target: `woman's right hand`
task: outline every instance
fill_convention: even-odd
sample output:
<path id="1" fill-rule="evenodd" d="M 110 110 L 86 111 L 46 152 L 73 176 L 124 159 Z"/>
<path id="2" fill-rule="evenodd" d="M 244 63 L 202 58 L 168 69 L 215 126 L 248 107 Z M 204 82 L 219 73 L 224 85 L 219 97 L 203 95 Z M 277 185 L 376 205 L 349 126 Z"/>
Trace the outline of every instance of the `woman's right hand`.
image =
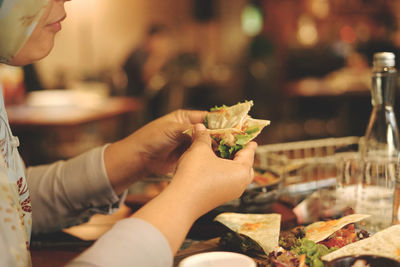
<path id="1" fill-rule="evenodd" d="M 193 136 L 193 142 L 191 146 L 183 155 L 179 163 L 173 179 L 169 186 L 182 192 L 182 190 L 187 192 L 188 201 L 193 201 L 193 210 L 199 216 L 222 204 L 239 197 L 251 182 L 254 176 L 253 166 L 255 150 L 257 146 L 256 142 L 251 142 L 236 154 L 233 160 L 223 159 L 216 156 L 211 147 L 211 138 L 202 124 L 196 124 Z"/>
<path id="2" fill-rule="evenodd" d="M 254 174 L 252 166 L 257 145 L 253 142 L 250 143 L 236 154 L 233 160 L 222 159 L 216 156 L 211 147 L 211 139 L 203 124 L 196 124 L 193 136 L 193 141 L 190 147 L 182 156 L 179 161 L 174 177 L 169 185 L 156 197 L 136 212 L 133 217 L 145 220 L 157 228 L 167 239 L 171 247 L 172 252 L 175 253 L 181 245 L 187 233 L 194 222 L 202 215 L 222 204 L 239 197 L 253 179 Z"/>

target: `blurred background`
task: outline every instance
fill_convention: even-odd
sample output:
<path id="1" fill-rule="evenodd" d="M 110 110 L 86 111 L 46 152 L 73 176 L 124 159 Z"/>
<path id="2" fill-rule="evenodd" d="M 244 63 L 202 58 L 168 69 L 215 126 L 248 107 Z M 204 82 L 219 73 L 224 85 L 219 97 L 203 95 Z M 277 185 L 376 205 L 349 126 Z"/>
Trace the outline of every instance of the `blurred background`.
<path id="1" fill-rule="evenodd" d="M 28 165 L 44 163 L 73 156 L 92 147 L 121 138 L 151 120 L 178 108 L 204 109 L 223 104 L 230 105 L 245 100 L 253 100 L 255 104 L 251 112 L 252 117 L 272 120 L 270 124 L 257 139 L 259 145 L 321 138 L 364 135 L 371 110 L 369 87 L 373 52 L 392 51 L 400 60 L 400 1 L 390 0 L 178 0 L 85 0 L 66 3 L 68 18 L 63 23 L 63 30 L 57 35 L 55 48 L 48 57 L 32 65 L 19 68 L 0 65 L 0 76 L 11 126 L 21 143 L 21 153 Z"/>

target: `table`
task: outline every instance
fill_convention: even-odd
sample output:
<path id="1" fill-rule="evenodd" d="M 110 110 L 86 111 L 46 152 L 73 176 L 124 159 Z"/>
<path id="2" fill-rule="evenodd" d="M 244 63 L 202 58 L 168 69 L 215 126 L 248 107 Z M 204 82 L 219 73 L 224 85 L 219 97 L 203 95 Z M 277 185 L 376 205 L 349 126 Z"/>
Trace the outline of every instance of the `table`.
<path id="1" fill-rule="evenodd" d="M 31 251 L 33 266 L 43 267 L 62 266 L 75 257 L 88 247 L 103 233 L 112 227 L 114 223 L 123 218 L 127 217 L 140 207 L 140 197 L 134 196 L 128 196 L 128 200 L 124 206 L 116 213 L 112 215 L 97 215 L 91 219 L 88 223 L 67 229 L 62 232 L 32 237 Z M 210 251 L 215 249 L 220 231 L 220 227 L 217 223 L 213 222 L 215 212 L 212 211 L 198 219 L 189 232 L 187 237 L 190 242 L 194 240 L 199 241 L 197 245 L 192 247 L 188 250 L 182 250 L 175 258 L 174 262 L 176 264 L 185 257 L 195 253 L 198 253 L 204 250 Z M 296 224 L 296 218 L 290 208 L 281 203 L 277 202 L 272 207 L 271 212 L 276 212 L 282 214 L 282 223 L 284 229 Z M 143 201 L 147 201 L 144 197 Z"/>
<path id="2" fill-rule="evenodd" d="M 6 106 L 6 108 L 10 124 L 15 128 L 42 127 L 60 127 L 81 125 L 89 122 L 98 121 L 133 112 L 138 112 L 143 108 L 141 102 L 135 98 L 125 97 L 111 97 L 104 99 L 99 103 L 95 105 L 81 106 L 80 105 L 74 106 L 31 106 L 26 103 Z"/>
<path id="3" fill-rule="evenodd" d="M 38 106 L 27 103 L 6 106 L 10 124 L 14 134 L 19 137 L 21 145 L 19 150 L 27 165 L 34 165 L 48 163 L 52 162 L 56 160 L 69 158 L 77 155 L 91 148 L 120 139 L 136 129 L 140 123 L 140 115 L 144 105 L 138 100 L 134 98 L 122 97 L 107 97 L 92 103 L 72 105 L 48 106 Z"/>

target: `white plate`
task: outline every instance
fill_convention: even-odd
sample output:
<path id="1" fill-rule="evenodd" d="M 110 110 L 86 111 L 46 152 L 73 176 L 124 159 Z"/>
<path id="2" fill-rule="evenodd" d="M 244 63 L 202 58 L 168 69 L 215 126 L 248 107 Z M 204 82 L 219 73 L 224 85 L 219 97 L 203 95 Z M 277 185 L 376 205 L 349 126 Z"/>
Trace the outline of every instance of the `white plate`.
<path id="1" fill-rule="evenodd" d="M 217 251 L 218 252 L 210 252 L 202 253 L 190 256 L 186 258 L 180 262 L 179 267 L 256 267 L 255 261 L 249 257 L 245 255 L 237 253 Z"/>

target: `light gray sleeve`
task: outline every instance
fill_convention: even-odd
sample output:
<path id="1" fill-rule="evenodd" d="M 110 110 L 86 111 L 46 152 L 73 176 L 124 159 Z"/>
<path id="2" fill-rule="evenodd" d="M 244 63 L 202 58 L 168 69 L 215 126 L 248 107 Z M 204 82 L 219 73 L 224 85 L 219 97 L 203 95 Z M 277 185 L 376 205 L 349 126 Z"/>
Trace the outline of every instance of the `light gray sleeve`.
<path id="1" fill-rule="evenodd" d="M 52 164 L 26 168 L 26 175 L 32 203 L 32 231 L 36 233 L 52 231 L 87 221 L 94 213 L 111 213 L 117 209 L 123 201 L 126 194 L 119 198 L 115 193 L 110 183 L 105 169 L 103 157 L 105 146 L 93 149 L 81 155 L 66 161 L 59 161 Z"/>
<path id="2" fill-rule="evenodd" d="M 67 265 L 67 267 L 107 267 L 111 266 L 126 267 L 136 266 L 157 267 L 170 267 L 173 263 L 173 255 L 167 240 L 160 231 L 149 223 L 143 220 L 135 218 L 129 218 L 120 221 L 109 231 L 105 234 L 87 250 Z"/>

